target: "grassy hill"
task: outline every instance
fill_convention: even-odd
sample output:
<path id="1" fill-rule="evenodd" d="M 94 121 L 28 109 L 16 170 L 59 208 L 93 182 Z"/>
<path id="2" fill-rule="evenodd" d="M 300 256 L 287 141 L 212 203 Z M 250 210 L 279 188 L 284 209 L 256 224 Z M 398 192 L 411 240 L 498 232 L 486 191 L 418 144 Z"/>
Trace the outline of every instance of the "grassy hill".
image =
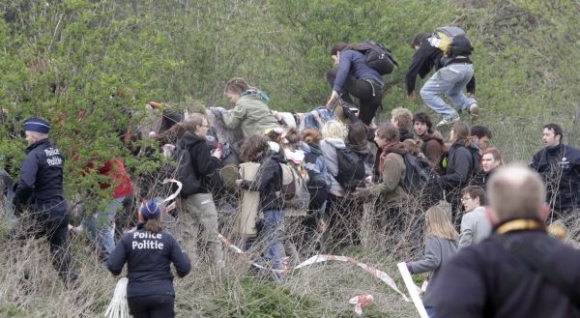
<path id="1" fill-rule="evenodd" d="M 221 0 L 141 1 L 128 0 L 110 1 L 67 0 L 47 1 L 8 0 L 0 3 L 0 44 L 0 96 L 3 110 L 0 145 L 1 162 L 5 164 L 22 159 L 23 142 L 14 138 L 11 127 L 30 115 L 44 116 L 56 122 L 60 115 L 74 116 L 81 110 L 86 110 L 94 120 L 82 125 L 72 120 L 64 120 L 53 129 L 55 138 L 63 149 L 87 149 L 87 155 L 123 155 L 131 169 L 141 172 L 152 167 L 128 155 L 111 133 L 120 120 L 119 105 L 137 111 L 148 99 L 186 104 L 200 101 L 208 105 L 228 105 L 222 94 L 226 80 L 239 75 L 269 93 L 273 109 L 304 111 L 324 103 L 330 94 L 323 74 L 331 64 L 327 49 L 336 41 L 356 42 L 370 38 L 387 43 L 402 66 L 386 78 L 391 88 L 384 100 L 386 118 L 390 109 L 400 105 L 416 110 L 426 110 L 419 99 L 412 104 L 405 99 L 404 74 L 413 54 L 409 42 L 415 33 L 448 24 L 457 24 L 466 29 L 475 46 L 474 60 L 477 79 L 477 100 L 483 108 L 481 123 L 490 126 L 494 134 L 493 143 L 512 161 L 529 161 L 532 153 L 540 147 L 541 125 L 555 121 L 565 127 L 565 141 L 580 146 L 579 116 L 580 71 L 577 66 L 580 56 L 579 24 L 580 2 L 572 0 L 551 1 L 533 0 L 437 0 L 427 1 L 269 0 L 230 1 Z M 362 294 L 374 294 L 374 304 L 365 308 L 365 317 L 416 317 L 413 307 L 379 280 L 353 265 L 339 262 L 317 265 L 298 271 L 279 284 L 252 277 L 248 265 L 228 251 L 226 268 L 219 272 L 200 264 L 188 278 L 176 281 L 178 317 L 351 317 L 355 314 L 347 299 Z M 78 238 L 74 240 L 75 256 L 83 278 L 79 291 L 65 291 L 48 260 L 48 246 L 44 240 L 27 242 L 24 247 L 16 243 L 4 244 L 0 249 L 0 257 L 5 260 L 0 276 L 0 317 L 97 317 L 102 315 L 113 293 L 115 281 Z M 367 229 L 371 221 L 366 217 L 362 247 L 344 252 L 391 274 L 404 289 L 395 266 L 396 262 L 419 257 L 398 246 L 387 245 Z M 66 192 L 72 196 L 91 182 L 71 172 L 67 177 Z M 135 94 L 122 98 L 110 99 L 120 88 L 130 88 Z M 31 273 L 31 280 L 23 281 L 24 271 Z"/>

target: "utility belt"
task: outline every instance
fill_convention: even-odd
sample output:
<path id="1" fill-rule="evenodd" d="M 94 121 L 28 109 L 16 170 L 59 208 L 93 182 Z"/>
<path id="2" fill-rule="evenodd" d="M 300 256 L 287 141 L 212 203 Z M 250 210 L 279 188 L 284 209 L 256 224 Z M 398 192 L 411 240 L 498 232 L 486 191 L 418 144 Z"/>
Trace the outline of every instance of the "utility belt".
<path id="1" fill-rule="evenodd" d="M 373 97 L 375 97 L 377 91 L 382 93 L 384 88 L 384 85 L 373 79 L 365 79 L 364 81 L 368 82 L 371 86 L 372 94 Z"/>

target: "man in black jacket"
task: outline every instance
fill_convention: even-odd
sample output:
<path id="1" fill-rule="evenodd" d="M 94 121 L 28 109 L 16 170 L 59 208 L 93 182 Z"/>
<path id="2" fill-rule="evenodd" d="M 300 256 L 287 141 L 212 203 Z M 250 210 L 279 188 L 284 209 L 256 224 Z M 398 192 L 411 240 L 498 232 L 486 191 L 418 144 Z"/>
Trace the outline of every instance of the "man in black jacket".
<path id="1" fill-rule="evenodd" d="M 502 168 L 491 178 L 488 188 L 489 199 L 491 206 L 488 215 L 494 227 L 492 236 L 478 244 L 464 248 L 441 270 L 439 279 L 432 287 L 434 298 L 433 302 L 437 317 L 457 317 L 468 318 L 491 317 L 499 318 L 508 317 L 538 317 L 567 318 L 580 317 L 580 311 L 573 299 L 577 299 L 580 294 L 580 277 L 576 264 L 580 263 L 580 252 L 571 247 L 548 236 L 544 223 L 548 210 L 544 203 L 545 193 L 544 186 L 539 175 L 529 169 L 519 166 Z"/>
<path id="2" fill-rule="evenodd" d="M 557 219 L 566 218 L 576 209 L 580 207 L 580 150 L 562 143 L 563 137 L 563 132 L 561 127 L 556 124 L 548 124 L 543 127 L 543 132 L 542 139 L 544 147 L 533 156 L 530 167 L 540 173 L 547 187 L 547 199 L 554 213 L 553 217 Z"/>
<path id="3" fill-rule="evenodd" d="M 67 238 L 69 220 L 68 205 L 63 195 L 63 174 L 64 158 L 59 149 L 54 146 L 48 138 L 50 127 L 48 122 L 40 118 L 29 118 L 24 123 L 24 128 L 28 145 L 25 151 L 26 157 L 22 165 L 20 179 L 15 186 L 13 203 L 15 210 L 15 215 L 20 216 L 26 211 L 30 212 L 20 218 L 20 227 L 12 236 L 20 235 L 40 237 L 46 237 L 50 242 L 50 248 L 53 265 L 65 283 L 70 287 L 77 280 L 77 274 L 73 267 Z"/>
<path id="4" fill-rule="evenodd" d="M 444 58 L 441 50 L 436 47 L 432 46 L 428 39 L 430 35 L 426 33 L 419 33 L 413 38 L 412 45 L 415 53 L 406 75 L 407 94 L 408 100 L 414 100 L 414 93 L 416 78 L 418 74 L 422 79 L 434 68 L 438 71 L 426 82 L 421 90 L 421 97 L 428 106 L 444 118 L 436 126 L 451 124 L 460 120 L 458 112 L 452 107 L 445 103 L 440 95 L 445 94 L 458 107 L 462 110 L 466 110 L 474 117 L 478 116 L 479 110 L 475 100 L 472 98 L 475 93 L 475 78 L 473 75 L 473 64 L 468 55 L 454 56 L 450 58 Z M 463 87 L 467 87 L 468 97 L 462 91 Z"/>

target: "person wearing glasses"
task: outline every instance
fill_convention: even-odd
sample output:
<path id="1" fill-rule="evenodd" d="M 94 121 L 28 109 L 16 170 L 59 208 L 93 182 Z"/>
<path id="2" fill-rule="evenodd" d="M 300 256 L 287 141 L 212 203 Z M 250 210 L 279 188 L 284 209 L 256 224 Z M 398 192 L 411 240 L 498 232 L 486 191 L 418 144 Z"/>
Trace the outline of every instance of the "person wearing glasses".
<path id="1" fill-rule="evenodd" d="M 179 217 L 179 223 L 182 230 L 182 239 L 187 249 L 191 243 L 193 251 L 197 251 L 198 236 L 202 234 L 201 240 L 202 246 L 206 247 L 207 255 L 196 255 L 202 259 L 207 258 L 210 264 L 219 266 L 223 265 L 221 244 L 218 240 L 218 218 L 217 211 L 210 188 L 210 178 L 221 165 L 220 159 L 222 153 L 219 148 L 210 153 L 206 140 L 206 136 L 209 129 L 208 120 L 201 114 L 194 114 L 184 121 L 185 131 L 177 143 L 177 148 L 186 149 L 190 157 L 191 166 L 189 172 L 193 174 L 192 179 L 197 182 L 196 187 L 186 195 L 181 195 L 181 206 L 182 212 Z M 181 194 L 188 184 L 184 184 Z"/>
<path id="2" fill-rule="evenodd" d="M 485 206 L 486 202 L 486 194 L 484 189 L 478 186 L 468 186 L 461 191 L 461 202 L 464 208 L 465 213 L 462 218 L 459 240 L 459 246 L 460 248 L 479 243 L 484 239 L 488 237 L 491 231 L 491 224 L 487 218 Z"/>

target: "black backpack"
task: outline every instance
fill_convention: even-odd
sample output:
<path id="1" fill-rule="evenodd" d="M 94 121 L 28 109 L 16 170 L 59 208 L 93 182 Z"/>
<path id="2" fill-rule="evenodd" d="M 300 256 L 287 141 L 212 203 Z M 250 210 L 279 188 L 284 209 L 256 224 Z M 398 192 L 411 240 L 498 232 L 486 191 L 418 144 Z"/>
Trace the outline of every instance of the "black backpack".
<path id="1" fill-rule="evenodd" d="M 365 171 L 364 161 L 349 147 L 347 145 L 345 148 L 341 149 L 336 148 L 338 168 L 338 173 L 336 177 L 337 182 L 339 183 L 345 192 L 354 192 L 357 187 L 364 187 Z"/>
<path id="2" fill-rule="evenodd" d="M 353 45 L 353 50 L 359 51 L 365 55 L 365 63 L 370 67 L 377 71 L 381 76 L 391 74 L 395 66 L 398 66 L 398 64 L 394 58 L 390 50 L 383 45 L 369 40 L 363 42 L 354 46 Z"/>
<path id="3" fill-rule="evenodd" d="M 418 196 L 428 206 L 434 205 L 443 198 L 443 192 L 438 182 L 439 174 L 433 169 L 429 165 L 428 161 L 422 159 L 407 153 L 403 155 L 403 157 L 406 168 L 403 187 L 406 192 Z"/>
<path id="4" fill-rule="evenodd" d="M 420 166 L 418 162 L 418 158 L 408 153 L 404 153 L 403 157 L 406 168 L 404 180 L 404 189 L 408 194 L 418 193 L 422 190 L 427 181 L 429 177 L 426 171 Z"/>

